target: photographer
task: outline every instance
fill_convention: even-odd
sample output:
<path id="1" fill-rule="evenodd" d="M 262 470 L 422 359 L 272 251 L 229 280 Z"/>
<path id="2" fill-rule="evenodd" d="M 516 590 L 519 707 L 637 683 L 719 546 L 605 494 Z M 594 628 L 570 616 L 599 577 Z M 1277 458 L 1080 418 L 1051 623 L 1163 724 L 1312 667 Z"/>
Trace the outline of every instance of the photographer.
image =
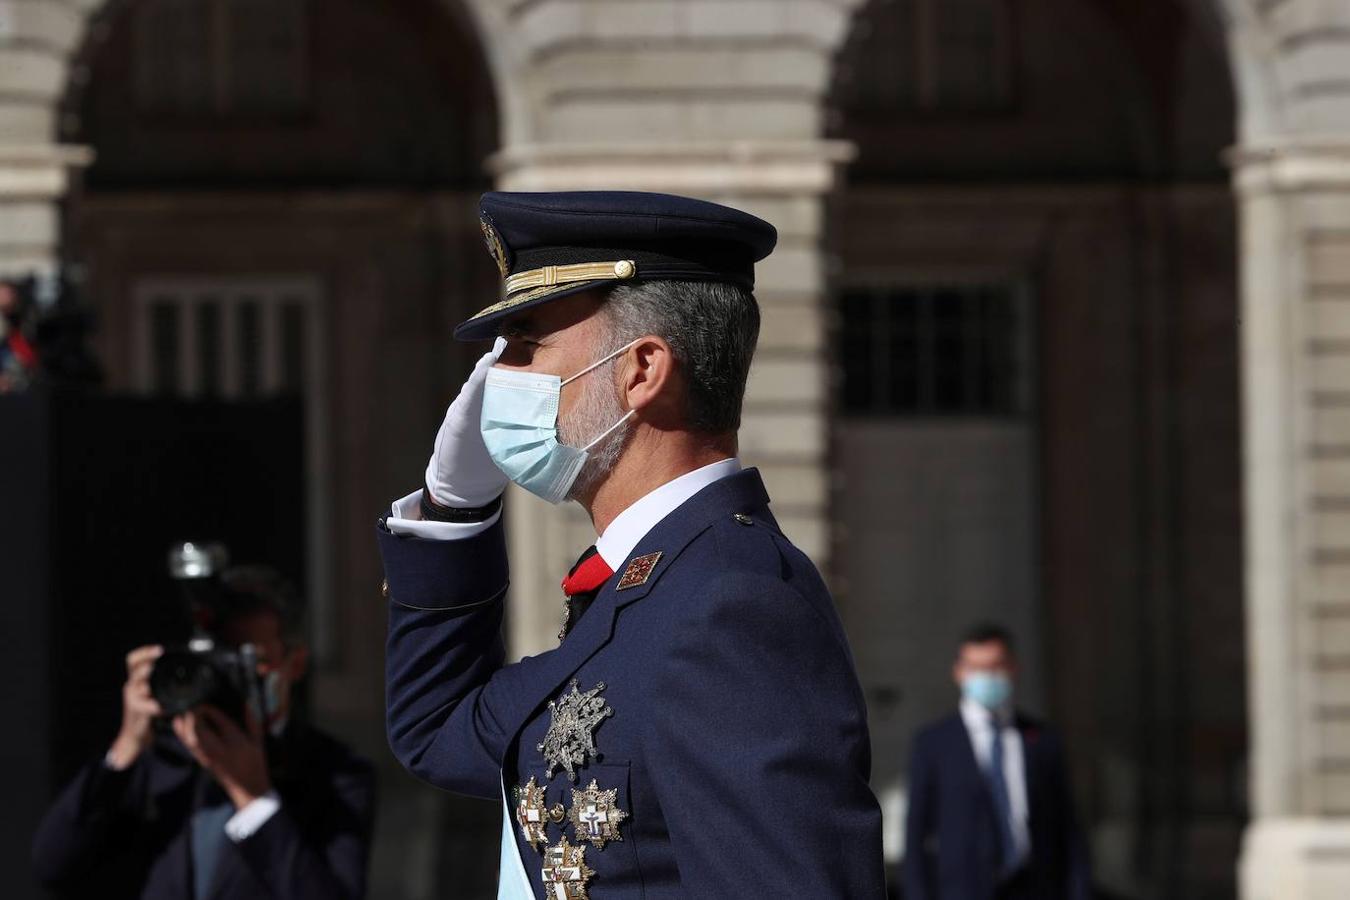
<path id="1" fill-rule="evenodd" d="M 274 572 L 260 568 L 234 568 L 221 575 L 206 627 L 217 644 L 253 650 L 261 696 L 234 713 L 205 703 L 168 718 L 151 688 L 155 665 L 167 652 L 160 646 L 139 647 L 128 654 L 121 729 L 104 757 L 87 765 L 60 795 L 35 833 L 34 859 L 39 878 L 62 895 L 158 898 L 256 898 L 337 900 L 364 896 L 374 804 L 373 768 L 340 742 L 292 718 L 292 689 L 305 673 L 308 656 L 282 582 Z"/>

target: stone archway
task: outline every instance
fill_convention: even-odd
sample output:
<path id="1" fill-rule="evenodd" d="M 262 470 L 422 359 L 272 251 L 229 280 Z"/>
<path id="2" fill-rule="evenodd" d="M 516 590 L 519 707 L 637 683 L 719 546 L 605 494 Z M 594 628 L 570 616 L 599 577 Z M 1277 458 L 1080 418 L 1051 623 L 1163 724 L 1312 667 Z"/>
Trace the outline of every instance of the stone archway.
<path id="1" fill-rule="evenodd" d="M 1214 24 L 1213 37 L 1226 45 L 1238 100 L 1237 142 L 1229 152 L 1241 223 L 1240 256 L 1243 503 L 1251 810 L 1241 861 L 1241 893 L 1248 898 L 1314 897 L 1334 893 L 1346 878 L 1350 839 L 1350 707 L 1349 552 L 1350 480 L 1345 471 L 1350 422 L 1344 414 L 1350 387 L 1350 324 L 1341 311 L 1350 286 L 1350 123 L 1350 10 L 1296 0 L 1187 0 L 1195 14 Z"/>
<path id="2" fill-rule="evenodd" d="M 1012 629 L 1020 648 L 1019 706 L 1049 719 L 1065 738 L 1100 886 L 1118 896 L 1199 896 L 1203 889 L 1229 891 L 1245 812 L 1239 795 L 1188 795 L 1189 782 L 1235 780 L 1245 758 L 1238 495 L 1235 220 L 1221 152 L 1233 143 L 1234 116 L 1225 55 L 1176 3 L 1040 2 L 1024 4 L 907 1 L 869 3 L 838 60 L 833 134 L 858 144 L 858 156 L 832 209 L 842 386 L 833 442 L 843 484 L 838 507 L 841 607 L 869 702 L 876 786 L 897 838 L 910 742 L 916 730 L 951 712 L 954 696 L 949 669 L 956 637 L 973 622 L 992 619 Z M 1217 618 L 1204 646 L 1182 653 L 1191 636 L 1187 616 Z M 1213 848 L 1195 851 L 1199 832 Z"/>
<path id="3" fill-rule="evenodd" d="M 427 792 L 396 768 L 384 747 L 382 679 L 384 610 L 378 599 L 379 561 L 370 530 L 374 517 L 395 496 L 415 487 L 445 404 L 462 379 L 469 350 L 448 340 L 449 329 L 496 289 L 496 270 L 484 253 L 474 211 L 477 193 L 490 185 L 482 162 L 496 147 L 495 96 L 468 11 L 442 0 L 309 3 L 324 21 L 291 23 L 307 37 L 303 66 L 304 105 L 267 109 L 269 80 L 242 77 L 235 46 L 213 32 L 211 65 L 198 72 L 154 19 L 154 0 L 84 4 L 25 0 L 0 4 L 0 39 L 12 28 L 17 46 L 0 50 L 1 140 L 26 133 L 29 144 L 9 155 L 0 147 L 0 273 L 75 262 L 84 266 L 86 294 L 102 314 L 99 341 L 112 390 L 235 401 L 298 393 L 305 404 L 307 506 L 293 510 L 293 529 L 304 528 L 306 553 L 289 574 L 303 579 L 314 660 L 306 696 L 315 721 L 381 765 L 383 798 L 406 813 L 380 819 L 371 891 L 398 896 L 435 895 L 443 883 L 485 892 L 492 886 L 499 811 L 490 805 Z M 185 78 L 208 80 L 211 91 L 158 91 L 134 75 L 141 48 L 157 48 Z M 177 336 L 167 357 L 191 362 L 164 379 L 149 349 L 155 331 Z M 202 0 L 206 11 L 305 11 L 307 4 Z M 433 850 L 440 839 L 482 864 L 452 874 Z M 85 141 L 103 157 L 67 182 L 62 163 L 90 161 Z"/>

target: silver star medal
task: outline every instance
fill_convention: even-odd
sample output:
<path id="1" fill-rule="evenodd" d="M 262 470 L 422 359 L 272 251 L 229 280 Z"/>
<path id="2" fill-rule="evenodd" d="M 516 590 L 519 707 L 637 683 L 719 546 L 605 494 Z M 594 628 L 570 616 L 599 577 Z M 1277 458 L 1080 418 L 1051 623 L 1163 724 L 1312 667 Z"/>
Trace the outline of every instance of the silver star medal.
<path id="1" fill-rule="evenodd" d="M 548 703 L 551 721 L 543 743 L 536 745 L 547 761 L 546 778 L 551 779 L 558 768 L 564 768 L 573 784 L 577 781 L 575 767 L 585 765 L 588 757 L 597 760 L 598 754 L 593 732 L 605 718 L 613 715 L 613 710 L 599 694 L 607 687 L 602 681 L 586 693 L 579 691 L 576 679 L 571 682 L 571 693 Z"/>

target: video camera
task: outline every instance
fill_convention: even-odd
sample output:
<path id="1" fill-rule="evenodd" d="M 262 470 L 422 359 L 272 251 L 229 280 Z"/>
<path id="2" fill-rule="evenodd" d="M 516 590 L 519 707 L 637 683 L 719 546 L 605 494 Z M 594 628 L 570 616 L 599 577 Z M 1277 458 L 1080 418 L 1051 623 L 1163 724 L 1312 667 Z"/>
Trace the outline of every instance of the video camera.
<path id="1" fill-rule="evenodd" d="M 184 645 L 167 647 L 155 663 L 150 676 L 151 693 L 167 717 L 178 715 L 202 704 L 214 706 L 243 726 L 247 708 L 261 709 L 262 685 L 257 673 L 257 660 L 254 648 L 247 644 L 237 649 L 219 646 L 207 629 L 216 620 L 222 589 L 220 575 L 228 563 L 228 553 L 221 544 L 188 542 L 175 546 L 169 553 L 169 575 L 179 583 L 194 623 L 194 636 Z"/>

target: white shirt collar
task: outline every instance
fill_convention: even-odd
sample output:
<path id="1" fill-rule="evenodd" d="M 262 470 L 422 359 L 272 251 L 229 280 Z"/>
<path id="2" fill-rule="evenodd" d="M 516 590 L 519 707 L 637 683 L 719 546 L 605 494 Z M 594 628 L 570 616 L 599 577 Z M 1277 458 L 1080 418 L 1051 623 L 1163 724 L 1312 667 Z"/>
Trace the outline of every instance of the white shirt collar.
<path id="1" fill-rule="evenodd" d="M 596 541 L 597 551 L 613 571 L 618 571 L 644 536 L 664 518 L 705 487 L 717 481 L 738 473 L 742 467 L 738 458 L 728 458 L 694 470 L 672 480 L 644 496 L 629 506 L 614 519 Z"/>
<path id="2" fill-rule="evenodd" d="M 960 702 L 960 713 L 967 728 L 972 731 L 981 730 L 991 730 L 993 725 L 991 712 L 984 706 L 968 698 L 963 697 Z M 1012 723 L 1012 708 L 1010 703 L 1005 705 L 996 711 L 1000 723 L 1005 727 Z"/>

